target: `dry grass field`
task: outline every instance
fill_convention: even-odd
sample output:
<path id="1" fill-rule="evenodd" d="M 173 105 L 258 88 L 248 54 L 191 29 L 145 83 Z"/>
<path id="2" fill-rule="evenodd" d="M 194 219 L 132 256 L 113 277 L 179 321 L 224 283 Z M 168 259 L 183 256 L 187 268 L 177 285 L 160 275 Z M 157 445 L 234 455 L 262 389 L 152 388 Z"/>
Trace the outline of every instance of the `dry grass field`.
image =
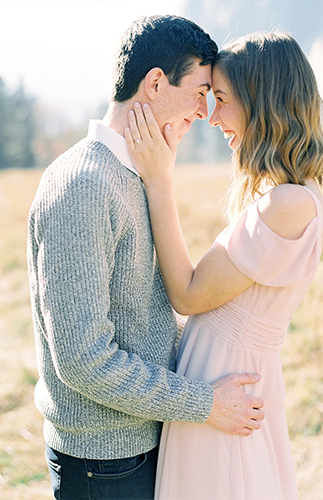
<path id="1" fill-rule="evenodd" d="M 35 193 L 41 172 L 36 170 L 0 171 L 0 401 L 0 500 L 46 500 L 52 498 L 44 455 L 44 445 L 42 435 L 42 419 L 33 405 L 33 391 L 37 377 L 26 268 L 25 250 L 26 242 L 26 222 L 29 207 Z M 322 367 L 323 355 L 323 262 L 321 262 L 315 281 L 295 316 L 283 350 L 283 363 L 286 386 L 286 410 L 289 424 L 292 448 L 301 500 L 319 500 L 323 498 L 323 374 Z M 225 166 L 180 166 L 175 169 L 176 190 L 184 233 L 192 256 L 195 261 L 206 251 L 225 223 L 221 211 L 224 205 L 223 198 L 229 183 L 229 168 Z"/>

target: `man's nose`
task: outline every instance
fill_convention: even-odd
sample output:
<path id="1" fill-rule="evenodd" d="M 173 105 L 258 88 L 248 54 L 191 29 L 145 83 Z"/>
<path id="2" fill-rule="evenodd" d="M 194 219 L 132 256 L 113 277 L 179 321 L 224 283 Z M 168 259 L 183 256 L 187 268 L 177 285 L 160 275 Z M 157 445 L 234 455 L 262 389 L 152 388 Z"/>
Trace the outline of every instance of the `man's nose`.
<path id="1" fill-rule="evenodd" d="M 198 114 L 199 119 L 206 119 L 208 115 L 208 111 L 207 98 L 205 97 L 202 102 L 201 102 L 197 111 L 197 116 Z"/>

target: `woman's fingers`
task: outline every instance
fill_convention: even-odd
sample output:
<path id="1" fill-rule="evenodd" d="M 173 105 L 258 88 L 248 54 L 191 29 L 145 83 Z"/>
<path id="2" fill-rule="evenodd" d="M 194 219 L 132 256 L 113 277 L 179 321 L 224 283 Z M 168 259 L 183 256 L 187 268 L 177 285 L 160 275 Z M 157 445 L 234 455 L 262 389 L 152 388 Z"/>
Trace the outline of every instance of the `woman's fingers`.
<path id="1" fill-rule="evenodd" d="M 163 144 L 165 139 L 172 151 L 176 151 L 176 145 L 172 134 L 170 125 L 166 125 L 164 131 L 164 137 L 161 132 L 156 120 L 149 105 L 145 103 L 142 105 L 137 102 L 134 105 L 134 109 L 129 111 L 128 115 L 130 132 L 134 146 L 139 145 L 143 141 L 146 145 L 151 143 L 151 139 L 155 143 Z M 129 129 L 126 134 L 129 141 L 130 141 Z"/>
<path id="2" fill-rule="evenodd" d="M 134 103 L 134 110 L 129 110 L 128 115 L 129 126 L 125 132 L 125 137 L 130 151 L 134 151 L 135 146 L 138 146 L 144 142 L 146 145 L 151 141 L 151 137 L 149 128 L 144 115 L 142 107 L 139 103 Z M 133 143 L 131 146 L 131 139 Z"/>
<path id="3" fill-rule="evenodd" d="M 126 142 L 129 152 L 133 153 L 134 149 L 134 145 L 135 145 L 130 127 L 129 126 L 125 128 L 124 133 L 125 138 Z"/>
<path id="4" fill-rule="evenodd" d="M 151 133 L 148 122 L 147 122 L 144 110 L 140 103 L 136 102 L 134 105 L 134 109 L 136 120 L 137 126 L 140 136 L 140 138 L 146 141 L 150 139 L 151 139 Z"/>
<path id="5" fill-rule="evenodd" d="M 144 116 L 146 126 L 150 136 L 154 139 L 162 138 L 162 135 L 158 124 L 153 114 L 150 106 L 146 103 L 145 102 L 141 108 L 140 104 L 137 108 L 135 103 L 135 109 L 136 113 L 141 111 L 141 115 L 140 114 L 138 115 L 137 116 L 140 121 L 140 126 L 142 122 L 141 117 L 142 116 L 140 115 Z M 143 125 L 143 130 L 144 132 L 145 128 Z"/>
<path id="6" fill-rule="evenodd" d="M 151 138 L 154 140 L 154 143 L 159 143 L 163 146 L 165 141 L 171 150 L 172 154 L 176 154 L 177 147 L 175 135 L 172 132 L 172 128 L 170 124 L 166 124 L 164 128 L 163 134 L 162 134 L 159 126 L 153 114 L 150 106 L 145 103 L 142 108 L 143 108 L 143 112 L 148 130 L 149 130 Z"/>
<path id="7" fill-rule="evenodd" d="M 151 139 L 155 141 L 164 140 L 158 124 L 153 114 L 150 106 L 146 103 L 142 105 L 137 102 L 134 105 L 135 120 L 131 112 L 131 123 L 129 119 L 129 121 L 135 143 L 138 138 L 147 141 Z"/>
<path id="8" fill-rule="evenodd" d="M 174 166 L 176 155 L 176 142 L 169 124 L 165 126 L 162 133 L 149 105 L 145 103 L 142 107 L 139 103 L 134 103 L 134 110 L 130 110 L 128 114 L 129 126 L 125 128 L 124 134 L 131 159 L 145 183 L 158 181 L 164 176 L 168 177 Z"/>
<path id="9" fill-rule="evenodd" d="M 138 125 L 137 120 L 136 113 L 132 110 L 130 110 L 128 114 L 129 125 L 133 141 L 136 145 L 140 143 L 142 139 L 141 132 Z"/>

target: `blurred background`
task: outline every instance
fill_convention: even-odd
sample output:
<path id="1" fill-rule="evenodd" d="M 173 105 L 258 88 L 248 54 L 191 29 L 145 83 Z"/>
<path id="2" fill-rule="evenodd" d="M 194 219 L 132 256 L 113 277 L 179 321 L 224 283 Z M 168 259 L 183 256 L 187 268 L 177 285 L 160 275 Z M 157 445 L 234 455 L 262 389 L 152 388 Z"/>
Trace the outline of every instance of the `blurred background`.
<path id="1" fill-rule="evenodd" d="M 0 169 L 17 167 L 21 168 L 44 167 L 61 152 L 86 134 L 89 118 L 102 118 L 108 106 L 111 68 L 116 45 L 123 32 L 134 18 L 145 15 L 172 13 L 185 16 L 200 24 L 215 40 L 219 46 L 234 37 L 258 30 L 281 29 L 288 31 L 296 38 L 313 65 L 321 90 L 323 85 L 323 2 L 319 0 L 206 0 L 164 0 L 156 3 L 146 0 L 68 0 L 1 0 L 0 8 Z M 199 162 L 206 163 L 227 160 L 229 156 L 228 148 L 220 132 L 209 128 L 207 122 L 197 121 L 179 148 L 178 162 Z M 209 95 L 210 108 L 214 99 Z"/>
<path id="2" fill-rule="evenodd" d="M 312 64 L 323 95 L 323 0 L 181 0 L 48 0 L 0 0 L 0 411 L 0 500 L 50 500 L 52 496 L 46 464 L 44 459 L 43 422 L 33 402 L 34 387 L 38 377 L 36 363 L 26 264 L 26 234 L 28 212 L 43 170 L 55 157 L 86 135 L 89 118 L 102 119 L 108 106 L 111 68 L 117 42 L 132 20 L 142 15 L 165 14 L 183 15 L 200 24 L 215 40 L 220 48 L 225 41 L 253 31 L 279 29 L 289 31 L 300 44 Z M 286 390 L 286 409 L 300 500 L 323 500 L 323 371 L 323 261 L 321 261 L 314 283 L 294 317 L 283 348 L 282 359 Z M 179 146 L 177 166 L 174 173 L 177 200 L 185 238 L 194 262 L 206 252 L 226 223 L 223 213 L 226 192 L 230 182 L 229 148 L 221 133 L 209 127 L 206 121 L 196 121 Z M 215 101 L 210 94 L 209 101 L 211 111 Z"/>

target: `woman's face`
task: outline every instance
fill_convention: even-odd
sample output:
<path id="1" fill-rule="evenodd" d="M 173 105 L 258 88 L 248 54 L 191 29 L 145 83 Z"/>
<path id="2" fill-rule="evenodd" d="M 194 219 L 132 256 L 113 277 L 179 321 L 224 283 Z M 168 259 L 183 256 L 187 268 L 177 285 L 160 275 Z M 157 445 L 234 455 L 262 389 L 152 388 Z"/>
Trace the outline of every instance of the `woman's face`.
<path id="1" fill-rule="evenodd" d="M 245 122 L 244 112 L 241 106 L 235 98 L 231 90 L 220 69 L 216 66 L 214 67 L 212 77 L 212 89 L 216 102 L 215 107 L 209 120 L 209 124 L 212 126 L 219 126 L 224 135 L 225 138 L 229 138 L 229 147 L 235 151 L 239 148 L 243 137 Z"/>

